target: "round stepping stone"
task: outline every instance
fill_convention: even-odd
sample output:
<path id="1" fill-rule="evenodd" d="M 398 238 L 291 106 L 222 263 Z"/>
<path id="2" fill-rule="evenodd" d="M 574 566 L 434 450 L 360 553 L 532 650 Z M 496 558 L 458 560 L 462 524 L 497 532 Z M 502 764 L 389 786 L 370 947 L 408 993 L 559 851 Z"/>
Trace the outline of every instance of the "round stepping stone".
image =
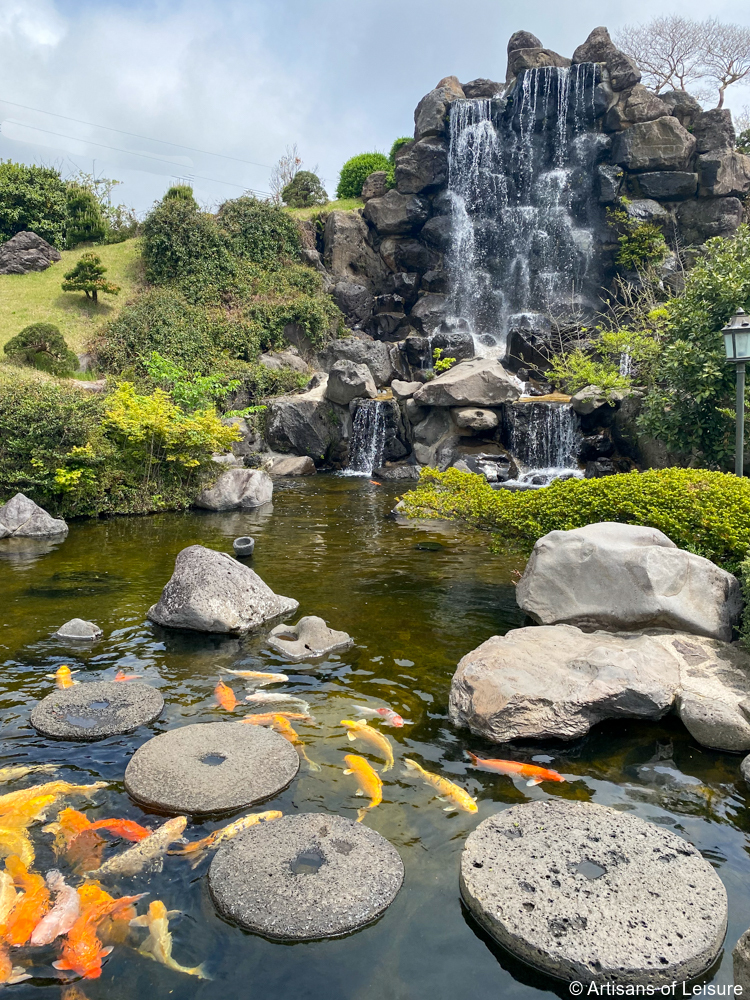
<path id="1" fill-rule="evenodd" d="M 375 831 L 343 817 L 321 813 L 306 813 L 285 817 L 250 829 L 220 848 L 209 869 L 209 888 L 216 907 L 223 916 L 250 930 L 272 939 L 305 940 L 341 936 L 372 922 L 384 912 L 398 893 L 404 879 L 404 868 L 400 856 L 393 846 Z"/>
<path id="2" fill-rule="evenodd" d="M 468 837 L 462 854 L 460 883 L 463 899 L 479 923 L 510 952 L 535 968 L 567 981 L 650 985 L 657 987 L 696 978 L 714 962 L 722 947 L 727 924 L 727 894 L 719 877 L 694 846 L 675 834 L 632 815 L 590 803 L 546 799 L 509 808 L 482 822 Z"/>
<path id="3" fill-rule="evenodd" d="M 144 683 L 102 681 L 81 683 L 66 689 L 54 691 L 35 706 L 31 714 L 31 724 L 41 733 L 51 738 L 81 741 L 93 741 L 131 732 L 140 726 L 152 722 L 160 716 L 164 707 L 163 697 L 158 690 Z"/>
<path id="4" fill-rule="evenodd" d="M 285 738 L 268 728 L 240 723 L 219 722 L 185 726 L 155 737 L 139 748 L 130 760 L 125 773 L 125 788 L 131 796 L 141 802 L 167 813 L 197 815 L 219 814 L 233 811 L 264 801 L 289 785 L 298 772 L 300 760 L 296 750 Z"/>

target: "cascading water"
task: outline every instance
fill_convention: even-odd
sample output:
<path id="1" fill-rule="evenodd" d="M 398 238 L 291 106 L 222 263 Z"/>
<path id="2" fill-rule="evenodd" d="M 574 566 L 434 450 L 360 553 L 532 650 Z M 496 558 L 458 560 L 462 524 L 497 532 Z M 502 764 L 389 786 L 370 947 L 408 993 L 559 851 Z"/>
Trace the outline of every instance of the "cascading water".
<path id="1" fill-rule="evenodd" d="M 386 436 L 386 420 L 385 407 L 389 404 L 385 401 L 374 399 L 363 399 L 357 401 L 353 422 L 348 465 L 344 471 L 345 475 L 372 475 L 373 471 L 382 465 Z"/>
<path id="2" fill-rule="evenodd" d="M 505 423 L 508 448 L 520 466 L 519 478 L 506 484 L 512 487 L 545 485 L 557 478 L 580 477 L 581 473 L 578 467 L 578 454 L 580 442 L 580 431 L 577 415 L 568 404 L 544 401 L 515 404 L 506 408 Z"/>
<path id="3" fill-rule="evenodd" d="M 523 71 L 506 100 L 458 100 L 451 105 L 449 175 L 453 238 L 446 260 L 451 285 L 447 313 L 449 326 L 467 329 L 473 336 L 477 354 L 503 357 L 513 320 L 539 312 L 557 321 L 595 303 L 601 282 L 592 267 L 595 217 L 603 212 L 594 191 L 597 161 L 607 139 L 596 131 L 595 91 L 599 70 L 595 64 L 585 63 L 566 68 L 548 67 Z"/>

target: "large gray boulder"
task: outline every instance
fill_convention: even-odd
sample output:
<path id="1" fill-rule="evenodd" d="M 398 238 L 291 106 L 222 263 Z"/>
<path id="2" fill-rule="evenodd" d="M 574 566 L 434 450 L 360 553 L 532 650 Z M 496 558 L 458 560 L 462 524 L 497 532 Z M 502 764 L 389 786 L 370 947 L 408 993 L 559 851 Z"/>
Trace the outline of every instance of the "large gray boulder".
<path id="1" fill-rule="evenodd" d="M 489 359 L 474 359 L 459 363 L 424 385 L 415 393 L 413 397 L 418 406 L 453 407 L 469 406 L 490 407 L 517 399 L 521 394 L 520 383 L 497 361 Z"/>
<path id="2" fill-rule="evenodd" d="M 702 107 L 695 98 L 684 91 L 674 90 L 658 94 L 659 99 L 663 101 L 668 110 L 669 114 L 677 118 L 684 127 L 692 129 L 696 118 L 703 113 Z"/>
<path id="3" fill-rule="evenodd" d="M 0 246 L 0 274 L 24 274 L 36 271 L 42 271 L 61 259 L 61 255 L 59 251 L 37 234 L 27 231 L 23 231 L 16 234 Z"/>
<path id="4" fill-rule="evenodd" d="M 508 66 L 510 74 L 515 75 L 523 71 L 537 68 L 552 67 L 568 68 L 571 64 L 571 60 L 550 49 L 535 46 L 529 48 L 517 49 L 509 53 L 509 61 Z"/>
<path id="5" fill-rule="evenodd" d="M 552 531 L 537 541 L 515 593 L 518 605 L 537 622 L 544 624 L 568 623 L 588 630 L 603 629 L 614 631 L 659 627 L 684 631 L 728 641 L 739 620 L 742 604 L 738 580 L 707 559 L 679 549 L 666 535 L 654 528 L 610 522 L 602 522 L 569 531 Z"/>
<path id="6" fill-rule="evenodd" d="M 370 222 L 381 235 L 397 235 L 414 233 L 423 225 L 429 216 L 430 206 L 426 198 L 415 194 L 403 194 L 394 189 L 389 191 L 383 197 L 370 199 L 363 210 L 364 217 Z"/>
<path id="7" fill-rule="evenodd" d="M 196 544 L 182 550 L 177 556 L 172 577 L 166 585 L 158 602 L 149 609 L 147 616 L 151 621 L 166 627 L 214 633 L 238 634 L 259 628 L 268 621 L 291 615 L 299 606 L 296 600 L 275 594 L 255 572 L 228 555 Z"/>
<path id="8" fill-rule="evenodd" d="M 367 176 L 364 182 L 360 196 L 363 201 L 367 202 L 370 198 L 384 196 L 388 189 L 388 175 L 387 171 L 375 171 Z"/>
<path id="9" fill-rule="evenodd" d="M 601 26 L 592 30 L 585 42 L 575 49 L 571 62 L 575 64 L 587 62 L 604 63 L 609 73 L 611 86 L 614 91 L 622 91 L 634 87 L 640 82 L 641 73 L 634 61 L 614 45 L 606 27 Z"/>
<path id="10" fill-rule="evenodd" d="M 668 116 L 634 125 L 616 136 L 612 148 L 612 162 L 635 172 L 647 172 L 667 170 L 687 171 L 697 140 L 675 118 Z"/>
<path id="11" fill-rule="evenodd" d="M 743 220 L 743 204 L 737 197 L 730 197 L 690 199 L 680 204 L 677 215 L 680 232 L 684 243 L 688 245 L 702 243 L 715 236 L 731 236 L 737 229 Z"/>
<path id="12" fill-rule="evenodd" d="M 318 366 L 324 371 L 330 371 L 337 361 L 345 360 L 367 365 L 377 387 L 389 385 L 394 378 L 399 378 L 403 373 L 403 366 L 400 361 L 398 347 L 362 336 L 360 337 L 347 337 L 331 341 L 317 356 Z"/>
<path id="13" fill-rule="evenodd" d="M 0 507 L 0 539 L 8 537 L 21 537 L 42 538 L 67 535 L 68 527 L 65 521 L 61 519 L 55 519 L 28 497 L 19 492 L 12 497 L 7 503 Z"/>
<path id="14" fill-rule="evenodd" d="M 339 360 L 330 369 L 326 391 L 326 398 L 341 405 L 348 405 L 354 398 L 375 398 L 377 394 L 377 389 L 369 369 L 366 364 L 359 364 L 350 360 Z"/>
<path id="15" fill-rule="evenodd" d="M 363 285 L 370 290 L 385 279 L 387 270 L 381 258 L 370 246 L 368 228 L 359 212 L 335 211 L 329 214 L 326 220 L 324 235 L 324 259 L 326 268 L 337 281 L 348 281 Z"/>
<path id="16" fill-rule="evenodd" d="M 691 171 L 659 171 L 638 174 L 638 184 L 643 195 L 647 198 L 652 198 L 664 200 L 680 200 L 684 198 L 692 197 L 696 194 L 698 186 L 698 175 Z"/>
<path id="17" fill-rule="evenodd" d="M 662 100 L 641 84 L 637 84 L 631 89 L 620 93 L 616 102 L 608 111 L 604 119 L 604 127 L 606 131 L 619 131 L 637 123 L 654 120 L 670 113 Z"/>
<path id="18" fill-rule="evenodd" d="M 301 394 L 278 397 L 270 401 L 266 413 L 265 435 L 269 446 L 275 451 L 309 456 L 318 463 L 326 461 L 339 464 L 346 458 L 351 430 L 351 420 L 348 409 L 333 403 L 326 396 L 328 376 L 320 374 L 312 379 L 313 388 Z"/>
<path id="19" fill-rule="evenodd" d="M 293 456 L 277 456 L 273 458 L 270 464 L 266 466 L 266 469 L 271 476 L 278 477 L 291 477 L 312 475 L 316 474 L 316 468 L 312 459 L 308 456 Z"/>
<path id="20" fill-rule="evenodd" d="M 195 501 L 193 506 L 213 511 L 241 510 L 258 507 L 272 500 L 273 484 L 267 473 L 258 469 L 232 468 L 223 473 L 212 487 L 203 490 Z"/>
<path id="21" fill-rule="evenodd" d="M 731 195 L 741 197 L 750 190 L 750 157 L 733 150 L 721 150 L 702 154 L 697 159 L 697 167 L 699 178 L 701 196 L 715 197 Z"/>
<path id="22" fill-rule="evenodd" d="M 733 150 L 735 146 L 736 136 L 730 109 L 715 108 L 703 113 L 696 115 L 693 124 L 693 133 L 696 139 L 696 151 L 700 154 L 723 150 Z"/>
<path id="23" fill-rule="evenodd" d="M 396 158 L 395 175 L 397 190 L 403 194 L 417 194 L 444 186 L 447 182 L 448 172 L 448 149 L 446 141 L 438 137 L 430 137 L 407 145 L 400 150 Z"/>
<path id="24" fill-rule="evenodd" d="M 414 138 L 418 141 L 428 137 L 441 136 L 447 132 L 448 119 L 450 104 L 455 100 L 464 98 L 464 93 L 459 82 L 454 76 L 440 82 L 436 88 L 423 97 L 417 106 L 414 115 L 415 127 Z"/>
<path id="25" fill-rule="evenodd" d="M 369 320 L 372 314 L 373 306 L 373 297 L 366 286 L 355 282 L 347 281 L 338 281 L 333 290 L 333 296 L 334 300 L 350 324 L 361 326 Z"/>

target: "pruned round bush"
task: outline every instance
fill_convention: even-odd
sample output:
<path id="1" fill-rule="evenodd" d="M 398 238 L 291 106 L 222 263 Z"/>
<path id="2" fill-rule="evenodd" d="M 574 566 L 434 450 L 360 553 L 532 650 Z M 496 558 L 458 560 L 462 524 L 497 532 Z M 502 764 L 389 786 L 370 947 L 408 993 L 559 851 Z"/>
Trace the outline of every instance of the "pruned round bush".
<path id="1" fill-rule="evenodd" d="M 395 166 L 396 155 L 401 148 L 407 144 L 413 141 L 412 137 L 407 136 L 405 137 L 400 137 L 394 140 L 389 155 L 389 161 L 392 166 Z"/>
<path id="2" fill-rule="evenodd" d="M 299 171 L 290 183 L 285 186 L 280 194 L 284 204 L 291 208 L 304 208 L 327 204 L 328 197 L 319 177 L 311 171 Z"/>
<path id="3" fill-rule="evenodd" d="M 443 473 L 425 468 L 417 488 L 404 496 L 403 511 L 410 517 L 460 519 L 498 533 L 504 542 L 513 541 L 529 546 L 551 530 L 568 530 L 599 522 L 610 521 L 654 527 L 665 533 L 677 546 L 703 556 L 734 573 L 750 547 L 750 480 L 729 474 L 705 470 L 672 468 L 586 480 L 572 479 L 555 482 L 546 488 L 528 492 L 494 491 L 484 477 L 451 469 Z"/>
<path id="4" fill-rule="evenodd" d="M 219 207 L 216 217 L 217 224 L 229 239 L 232 251 L 241 257 L 253 263 L 267 267 L 285 265 L 298 256 L 301 245 L 299 228 L 295 220 L 280 206 L 248 196 L 243 196 L 225 202 Z"/>
<path id="5" fill-rule="evenodd" d="M 392 166 L 388 157 L 381 153 L 373 152 L 361 154 L 350 159 L 344 164 L 341 170 L 336 193 L 339 199 L 360 197 L 365 180 L 372 173 L 376 171 L 385 171 L 390 174 Z"/>
<path id="6" fill-rule="evenodd" d="M 195 201 L 192 186 L 184 184 L 178 184 L 170 187 L 165 194 L 163 200 L 174 200 L 183 201 L 191 204 L 197 209 L 197 202 Z"/>
<path id="7" fill-rule="evenodd" d="M 69 374 L 78 369 L 78 359 L 76 354 L 70 350 L 58 328 L 52 324 L 43 322 L 27 326 L 16 336 L 4 345 L 4 353 L 11 359 L 17 362 L 54 375 Z"/>

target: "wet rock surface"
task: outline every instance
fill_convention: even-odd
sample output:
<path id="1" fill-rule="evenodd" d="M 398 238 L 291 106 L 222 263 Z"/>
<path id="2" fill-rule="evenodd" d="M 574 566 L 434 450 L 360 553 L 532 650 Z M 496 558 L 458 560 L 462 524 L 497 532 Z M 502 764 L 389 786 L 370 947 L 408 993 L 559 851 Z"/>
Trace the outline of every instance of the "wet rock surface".
<path id="1" fill-rule="evenodd" d="M 345 632 L 331 629 L 322 618 L 315 616 L 307 616 L 300 619 L 296 625 L 278 625 L 269 633 L 268 644 L 290 661 L 299 661 L 322 656 L 339 649 L 347 648 L 353 644 L 352 638 Z"/>
<path id="2" fill-rule="evenodd" d="M 710 966 L 720 952 L 727 926 L 727 892 L 710 864 L 693 845 L 675 834 L 625 813 L 590 803 L 547 800 L 511 807 L 482 822 L 468 837 L 461 858 L 461 895 L 475 918 L 505 948 L 531 966 L 566 981 L 650 985 L 657 987 L 694 978 Z"/>
<path id="3" fill-rule="evenodd" d="M 98 626 L 91 622 L 79 618 L 75 618 L 63 624 L 54 634 L 55 637 L 68 640 L 81 641 L 92 641 L 102 636 L 103 632 Z"/>
<path id="4" fill-rule="evenodd" d="M 475 359 L 456 364 L 448 371 L 422 386 L 414 395 L 414 400 L 419 406 L 450 407 L 474 406 L 481 407 L 492 407 L 504 402 L 511 402 L 520 396 L 521 392 L 519 384 L 504 368 L 499 362 L 489 359 Z"/>
<path id="5" fill-rule="evenodd" d="M 131 732 L 140 726 L 152 722 L 160 716 L 164 707 L 164 701 L 158 690 L 146 684 L 134 682 L 97 681 L 78 684 L 70 688 L 54 691 L 35 706 L 31 714 L 31 723 L 40 733 L 51 738 L 78 741 L 92 741 L 104 739 L 110 736 Z"/>
<path id="6" fill-rule="evenodd" d="M 202 491 L 194 503 L 196 507 L 214 511 L 238 510 L 252 508 L 271 502 L 273 494 L 273 484 L 267 473 L 260 470 L 237 468 L 223 472 L 213 487 Z"/>
<path id="7" fill-rule="evenodd" d="M 264 801 L 289 785 L 299 770 L 299 757 L 290 743 L 271 729 L 231 722 L 220 722 L 184 726 L 153 738 L 136 751 L 125 771 L 125 788 L 131 796 L 141 802 L 168 813 L 198 815 L 226 813 Z"/>
<path id="8" fill-rule="evenodd" d="M 147 616 L 150 620 L 165 627 L 234 634 L 252 630 L 275 618 L 292 614 L 298 607 L 297 600 L 276 595 L 254 571 L 238 562 L 228 554 L 209 549 L 199 545 L 193 545 L 182 550 L 176 558 L 174 573 L 164 589 L 158 602 L 149 609 Z"/>
<path id="9" fill-rule="evenodd" d="M 384 912 L 398 893 L 404 878 L 403 864 L 397 850 L 376 832 L 363 825 L 335 815 L 309 813 L 296 816 L 286 816 L 270 824 L 256 826 L 225 844 L 217 853 L 210 867 L 208 879 L 211 896 L 220 914 L 245 928 L 269 938 L 285 940 L 311 940 L 345 935 L 372 922 Z"/>
<path id="10" fill-rule="evenodd" d="M 54 518 L 32 500 L 21 493 L 17 493 L 6 503 L 0 507 L 0 540 L 7 537 L 22 538 L 20 537 L 39 538 L 60 536 L 68 534 L 68 526 L 64 520 Z"/>

